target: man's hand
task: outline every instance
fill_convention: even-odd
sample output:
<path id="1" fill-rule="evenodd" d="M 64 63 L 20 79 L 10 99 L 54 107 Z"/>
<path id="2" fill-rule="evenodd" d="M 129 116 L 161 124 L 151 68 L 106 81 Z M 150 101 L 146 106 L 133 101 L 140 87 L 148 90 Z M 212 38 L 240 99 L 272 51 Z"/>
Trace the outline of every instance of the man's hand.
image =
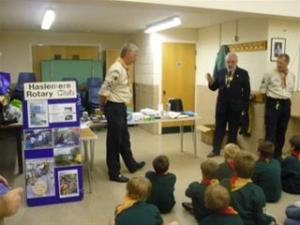
<path id="1" fill-rule="evenodd" d="M 207 73 L 206 76 L 206 78 L 210 86 L 214 81 L 214 80 L 210 73 Z"/>
<path id="2" fill-rule="evenodd" d="M 0 175 L 0 182 L 4 183 L 7 187 L 8 186 L 8 182 L 4 177 Z"/>
<path id="3" fill-rule="evenodd" d="M 19 188 L 16 188 L 10 191 L 6 194 L 2 196 L 1 197 L 2 203 L 0 206 L 0 218 L 3 217 L 11 216 L 15 214 L 17 212 L 21 205 L 21 196 L 23 192 L 23 188 Z"/>
<path id="4" fill-rule="evenodd" d="M 107 97 L 105 96 L 100 95 L 99 98 L 99 106 L 101 111 L 103 112 L 104 111 L 104 107 L 107 101 Z"/>

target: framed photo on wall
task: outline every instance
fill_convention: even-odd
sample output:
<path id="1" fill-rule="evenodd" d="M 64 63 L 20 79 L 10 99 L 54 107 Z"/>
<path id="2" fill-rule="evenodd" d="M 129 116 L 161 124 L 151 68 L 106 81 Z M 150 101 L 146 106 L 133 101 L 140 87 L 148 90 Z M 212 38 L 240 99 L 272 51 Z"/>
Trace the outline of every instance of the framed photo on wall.
<path id="1" fill-rule="evenodd" d="M 271 41 L 271 51 L 270 60 L 272 61 L 276 61 L 278 56 L 281 54 L 285 53 L 286 49 L 286 39 L 284 38 L 272 38 Z"/>

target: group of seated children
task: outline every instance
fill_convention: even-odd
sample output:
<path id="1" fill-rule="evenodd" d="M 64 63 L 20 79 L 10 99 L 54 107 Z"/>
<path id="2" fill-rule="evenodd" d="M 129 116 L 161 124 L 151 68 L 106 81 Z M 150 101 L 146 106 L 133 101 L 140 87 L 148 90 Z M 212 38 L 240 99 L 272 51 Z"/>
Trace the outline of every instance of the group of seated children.
<path id="1" fill-rule="evenodd" d="M 195 217 L 198 224 L 205 225 L 269 225 L 276 224 L 275 218 L 265 213 L 266 202 L 277 202 L 281 196 L 281 189 L 289 193 L 300 194 L 300 136 L 295 136 L 290 139 L 291 151 L 291 155 L 286 158 L 281 162 L 273 158 L 274 150 L 274 146 L 271 142 L 265 141 L 261 141 L 257 149 L 258 153 L 258 160 L 251 154 L 241 150 L 236 144 L 230 144 L 226 145 L 224 151 L 225 161 L 219 165 L 215 161 L 208 159 L 201 163 L 202 180 L 193 182 L 188 187 L 185 193 L 187 197 L 191 199 L 191 202 L 183 202 L 182 206 Z M 167 156 L 162 155 L 157 157 L 153 161 L 153 165 L 154 171 L 150 171 L 146 173 L 146 178 L 138 177 L 132 178 L 127 185 L 127 194 L 123 202 L 116 208 L 114 221 L 116 225 L 163 225 L 163 221 L 160 214 L 170 212 L 175 204 L 174 189 L 175 191 L 176 176 L 168 171 L 169 167 L 169 161 Z M 285 222 L 285 225 L 299 225 L 300 215 L 300 202 L 288 207 L 286 212 L 288 217 Z M 176 221 L 169 224 L 172 225 L 178 224 Z"/>

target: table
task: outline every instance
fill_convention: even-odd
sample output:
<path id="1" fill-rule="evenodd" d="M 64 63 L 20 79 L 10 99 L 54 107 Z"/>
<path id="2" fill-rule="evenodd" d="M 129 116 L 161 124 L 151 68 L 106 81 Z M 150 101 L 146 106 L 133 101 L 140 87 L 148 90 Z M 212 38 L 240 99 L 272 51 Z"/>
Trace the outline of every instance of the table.
<path id="1" fill-rule="evenodd" d="M 23 173 L 23 161 L 22 142 L 22 124 L 20 123 L 12 123 L 14 124 L 4 125 L 0 125 L 0 135 L 3 136 L 7 137 L 11 135 L 15 137 L 16 138 L 17 150 L 18 168 L 18 173 L 21 174 Z"/>
<path id="2" fill-rule="evenodd" d="M 182 153 L 183 151 L 183 139 L 184 135 L 183 134 L 184 122 L 188 121 L 192 121 L 195 122 L 191 126 L 193 138 L 194 154 L 195 157 L 197 157 L 197 141 L 196 122 L 198 120 L 202 118 L 199 116 L 193 116 L 191 117 L 187 117 L 177 118 L 171 119 L 173 118 L 165 118 L 149 120 L 131 121 L 128 122 L 128 125 L 139 125 L 152 124 L 156 124 L 164 122 L 180 122 L 180 149 Z M 93 128 L 97 128 L 105 126 L 107 123 L 107 121 L 106 120 L 102 120 L 98 122 L 91 122 L 88 126 L 88 127 Z"/>
<path id="3" fill-rule="evenodd" d="M 93 174 L 94 150 L 94 145 L 95 141 L 98 137 L 97 136 L 91 129 L 87 127 L 88 128 L 81 128 L 80 133 L 80 137 L 83 143 L 84 149 L 84 164 L 87 169 L 88 174 L 89 192 L 90 193 L 92 193 L 92 188 L 91 181 L 93 178 Z M 90 152 L 91 157 L 90 159 L 89 154 Z"/>

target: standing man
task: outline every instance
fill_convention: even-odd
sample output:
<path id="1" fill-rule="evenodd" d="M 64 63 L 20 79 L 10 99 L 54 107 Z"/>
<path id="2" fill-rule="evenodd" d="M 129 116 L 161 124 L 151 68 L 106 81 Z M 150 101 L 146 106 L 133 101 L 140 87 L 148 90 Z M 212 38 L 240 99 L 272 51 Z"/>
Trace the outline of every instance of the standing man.
<path id="1" fill-rule="evenodd" d="M 208 155 L 208 157 L 212 157 L 220 155 L 221 147 L 222 142 L 225 134 L 227 123 L 228 125 L 228 143 L 236 143 L 237 139 L 237 134 L 239 126 L 241 116 L 242 112 L 246 112 L 248 108 L 250 95 L 250 89 L 249 76 L 247 71 L 238 67 L 237 66 L 238 59 L 236 53 L 228 53 L 225 58 L 226 62 L 226 68 L 220 70 L 216 73 L 214 79 L 208 72 L 207 77 L 209 89 L 213 91 L 219 89 L 217 100 L 216 108 L 215 121 L 215 130 L 214 134 L 213 147 L 212 151 Z"/>
<path id="2" fill-rule="evenodd" d="M 99 92 L 100 106 L 104 111 L 108 123 L 107 130 L 107 135 L 106 146 L 107 150 L 106 155 L 106 161 L 110 180 L 118 182 L 127 182 L 128 178 L 124 176 L 120 173 L 120 160 L 119 155 L 121 155 L 129 171 L 132 173 L 145 166 L 145 162 L 137 162 L 134 158 L 131 150 L 130 137 L 127 124 L 127 109 L 126 104 L 130 102 L 132 95 L 128 82 L 128 66 L 136 62 L 138 47 L 133 44 L 125 43 L 121 50 L 120 56 L 107 72 L 105 80 Z"/>
<path id="3" fill-rule="evenodd" d="M 277 67 L 264 75 L 260 88 L 260 92 L 266 95 L 265 112 L 265 139 L 272 142 L 275 146 L 274 158 L 281 159 L 282 152 L 282 148 L 285 142 L 285 135 L 290 117 L 291 109 L 291 103 L 290 99 L 295 88 L 295 75 L 288 70 L 288 66 L 290 59 L 287 54 L 280 54 L 277 59 Z"/>

